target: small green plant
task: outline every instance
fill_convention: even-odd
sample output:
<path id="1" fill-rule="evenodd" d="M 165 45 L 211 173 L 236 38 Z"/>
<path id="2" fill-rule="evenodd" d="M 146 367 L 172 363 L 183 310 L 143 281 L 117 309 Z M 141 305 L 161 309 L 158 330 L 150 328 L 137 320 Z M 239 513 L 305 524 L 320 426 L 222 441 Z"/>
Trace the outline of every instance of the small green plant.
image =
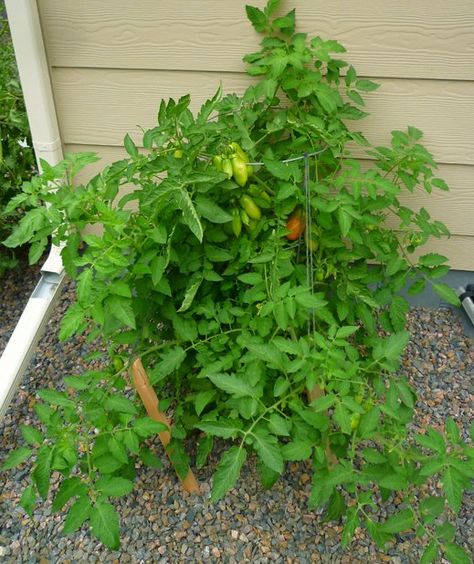
<path id="1" fill-rule="evenodd" d="M 21 192 L 22 183 L 31 178 L 35 166 L 29 127 L 21 89 L 18 78 L 14 53 L 9 33 L 8 22 L 3 17 L 5 10 L 4 1 L 0 0 L 0 13 L 2 17 L 0 21 L 0 241 L 10 234 L 14 225 L 18 222 L 21 213 L 5 214 L 5 207 L 8 201 L 15 195 Z M 6 268 L 14 267 L 17 262 L 13 253 L 9 252 L 3 247 L 0 251 L 0 277 Z"/>
<path id="2" fill-rule="evenodd" d="M 22 426 L 27 445 L 11 453 L 4 464 L 5 469 L 34 458 L 31 486 L 26 489 L 21 504 L 30 515 L 38 494 L 46 498 L 53 469 L 64 477 L 52 504 L 55 511 L 68 506 L 64 532 L 72 532 L 88 520 L 92 533 L 113 549 L 119 546 L 119 518 L 109 498 L 128 493 L 133 487 L 135 458 L 158 467 L 159 461 L 145 440 L 165 427 L 148 419 L 126 377 L 132 359 L 142 358 L 163 409 L 172 408 L 173 430 L 168 452 L 180 477 L 186 472 L 189 462 L 183 442 L 198 436 L 196 467 L 203 467 L 217 437 L 230 443 L 213 476 L 211 499 L 215 502 L 234 486 L 249 455 L 255 455 L 262 486 L 271 487 L 290 461 L 312 460 L 314 475 L 309 506 L 325 506 L 328 520 L 343 520 L 342 544 L 349 545 L 357 527 L 364 526 L 380 548 L 404 530 L 428 539 L 422 562 L 431 562 L 440 554 L 454 562 L 469 562 L 469 556 L 453 542 L 455 531 L 448 518 L 460 510 L 463 493 L 473 478 L 474 449 L 463 441 L 456 423 L 449 418 L 444 435 L 431 427 L 415 437 L 408 433 L 417 399 L 407 380 L 396 371 L 409 337 L 405 327 L 408 304 L 398 293 L 408 283 L 413 294 L 429 283 L 447 302 L 458 303 L 454 292 L 437 280 L 448 272 L 447 258 L 431 252 L 414 259 L 414 251 L 432 237 L 444 237 L 449 231 L 424 210 L 413 211 L 399 203 L 402 191 L 448 189 L 444 181 L 435 176 L 436 163 L 420 142 L 422 133 L 414 127 L 394 132 L 389 147 L 372 147 L 362 134 L 348 128 L 346 121 L 363 119 L 364 93 L 378 88 L 374 82 L 358 77 L 354 68 L 337 57 L 345 51 L 338 42 L 295 32 L 295 12 L 274 18 L 280 0 L 270 0 L 264 10 L 248 6 L 247 15 L 257 31 L 265 34 L 259 51 L 245 57 L 251 75 L 262 78 L 241 96 L 216 94 L 195 116 L 188 110 L 190 96 L 161 103 L 157 125 L 144 133 L 142 153 L 127 134 L 124 144 L 129 157 L 109 166 L 85 185 L 74 186 L 76 172 L 98 158 L 88 153 L 70 155 L 56 167 L 42 162 L 43 175 L 28 182 L 8 207 L 33 206 L 4 244 L 11 247 L 30 242 L 34 259 L 40 256 L 49 238 L 65 245 L 62 254 L 67 272 L 77 283 L 77 298 L 64 317 L 59 335 L 63 340 L 87 331 L 89 340 L 102 338 L 109 348 L 110 368 L 65 377 L 66 391 L 43 389 L 35 409 L 42 427 Z M 404 499 L 397 512 L 381 523 L 377 507 L 396 494 Z M 350 155 L 353 142 L 365 148 L 373 166 L 366 168 Z M 437 495 L 422 498 L 421 487 L 431 480 Z M 82 234 L 89 225 L 101 226 L 103 235 Z M 396 223 L 396 231 L 386 227 L 389 215 Z"/>

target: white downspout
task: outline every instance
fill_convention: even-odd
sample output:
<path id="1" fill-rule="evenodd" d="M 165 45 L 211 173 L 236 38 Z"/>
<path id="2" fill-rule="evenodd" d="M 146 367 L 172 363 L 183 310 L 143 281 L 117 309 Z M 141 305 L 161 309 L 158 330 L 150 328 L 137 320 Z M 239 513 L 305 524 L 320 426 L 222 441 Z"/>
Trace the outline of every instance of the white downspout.
<path id="1" fill-rule="evenodd" d="M 7 14 L 33 141 L 33 146 L 38 164 L 42 158 L 53 166 L 63 159 L 63 154 L 49 72 L 36 0 L 6 0 Z M 59 249 L 53 246 L 41 270 L 41 277 L 26 306 L 0 360 L 0 419 L 3 417 L 19 385 L 60 293 L 60 289 L 64 281 L 64 271 Z"/>
<path id="2" fill-rule="evenodd" d="M 43 40 L 36 0 L 6 0 L 6 6 L 8 19 L 24 97 L 37 161 L 41 158 L 53 166 L 63 159 L 62 149 L 47 60 Z"/>

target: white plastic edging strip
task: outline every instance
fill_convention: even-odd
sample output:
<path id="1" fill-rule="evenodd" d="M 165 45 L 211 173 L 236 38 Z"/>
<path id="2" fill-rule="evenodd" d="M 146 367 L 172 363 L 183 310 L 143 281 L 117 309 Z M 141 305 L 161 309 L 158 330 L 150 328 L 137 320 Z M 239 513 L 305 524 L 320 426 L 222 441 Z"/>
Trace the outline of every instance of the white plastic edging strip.
<path id="1" fill-rule="evenodd" d="M 64 281 L 64 273 L 58 274 L 45 272 L 42 276 L 31 296 L 0 359 L 0 420 L 2 419 L 13 397 L 21 382 L 24 373 L 34 353 L 37 344 L 46 326 L 59 295 Z"/>

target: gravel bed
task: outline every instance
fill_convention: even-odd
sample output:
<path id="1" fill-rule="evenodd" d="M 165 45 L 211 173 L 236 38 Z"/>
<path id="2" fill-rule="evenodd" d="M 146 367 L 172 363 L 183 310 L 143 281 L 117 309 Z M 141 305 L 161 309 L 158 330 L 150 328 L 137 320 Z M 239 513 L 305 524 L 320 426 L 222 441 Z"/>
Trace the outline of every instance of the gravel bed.
<path id="1" fill-rule="evenodd" d="M 193 498 L 183 493 L 167 462 L 161 470 L 138 467 L 136 488 L 130 495 L 117 501 L 121 522 L 121 550 L 111 552 L 89 536 L 84 526 L 78 533 L 65 537 L 61 535 L 64 518 L 62 514 L 52 514 L 50 501 L 35 509 L 35 520 L 30 519 L 17 504 L 23 490 L 28 483 L 28 467 L 0 474 L 0 562 L 56 563 L 85 562 L 158 562 L 162 563 L 191 562 L 261 563 L 272 562 L 298 563 L 321 562 L 326 563 L 391 562 L 395 564 L 418 562 L 422 548 L 408 535 L 400 535 L 385 553 L 381 552 L 362 530 L 358 530 L 349 550 L 342 549 L 339 542 L 342 525 L 322 522 L 318 514 L 307 509 L 310 486 L 310 466 L 304 463 L 291 464 L 284 475 L 270 492 L 260 488 L 252 463 L 246 467 L 237 486 L 221 502 L 211 505 L 208 501 L 212 471 L 220 455 L 217 451 L 207 467 L 197 473 L 205 495 Z M 474 410 L 474 354 L 471 340 L 464 335 L 461 322 L 451 310 L 415 308 L 410 313 L 411 341 L 401 370 L 416 387 L 420 399 L 414 426 L 420 428 L 428 424 L 440 426 L 448 415 L 453 416 L 466 435 Z M 35 392 L 38 387 L 53 386 L 65 375 L 80 372 L 90 365 L 85 358 L 90 347 L 82 337 L 63 343 L 57 341 L 58 323 L 73 294 L 73 285 L 67 282 L 60 300 L 22 385 L 0 426 L 0 459 L 20 442 L 19 424 L 32 422 Z M 0 354 L 3 349 L 29 295 L 38 279 L 38 269 L 24 269 L 7 273 L 2 282 L 0 305 Z M 465 495 L 462 511 L 457 519 L 458 533 L 456 541 L 472 552 L 474 545 L 474 495 Z M 396 499 L 387 506 L 388 514 L 395 508 Z"/>

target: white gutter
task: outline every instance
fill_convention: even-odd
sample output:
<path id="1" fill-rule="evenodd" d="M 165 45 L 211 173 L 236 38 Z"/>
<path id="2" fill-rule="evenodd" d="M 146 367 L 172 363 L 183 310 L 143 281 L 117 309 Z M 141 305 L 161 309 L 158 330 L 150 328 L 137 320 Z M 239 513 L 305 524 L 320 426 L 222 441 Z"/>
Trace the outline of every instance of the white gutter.
<path id="1" fill-rule="evenodd" d="M 32 136 L 34 149 L 39 168 L 40 158 L 45 160 L 53 166 L 63 159 L 62 148 L 48 67 L 37 4 L 36 0 L 6 0 L 7 14 Z M 41 277 L 26 306 L 0 360 L 0 419 L 2 419 L 22 379 L 60 293 L 60 289 L 64 281 L 64 271 L 59 249 L 53 246 L 41 270 Z"/>

